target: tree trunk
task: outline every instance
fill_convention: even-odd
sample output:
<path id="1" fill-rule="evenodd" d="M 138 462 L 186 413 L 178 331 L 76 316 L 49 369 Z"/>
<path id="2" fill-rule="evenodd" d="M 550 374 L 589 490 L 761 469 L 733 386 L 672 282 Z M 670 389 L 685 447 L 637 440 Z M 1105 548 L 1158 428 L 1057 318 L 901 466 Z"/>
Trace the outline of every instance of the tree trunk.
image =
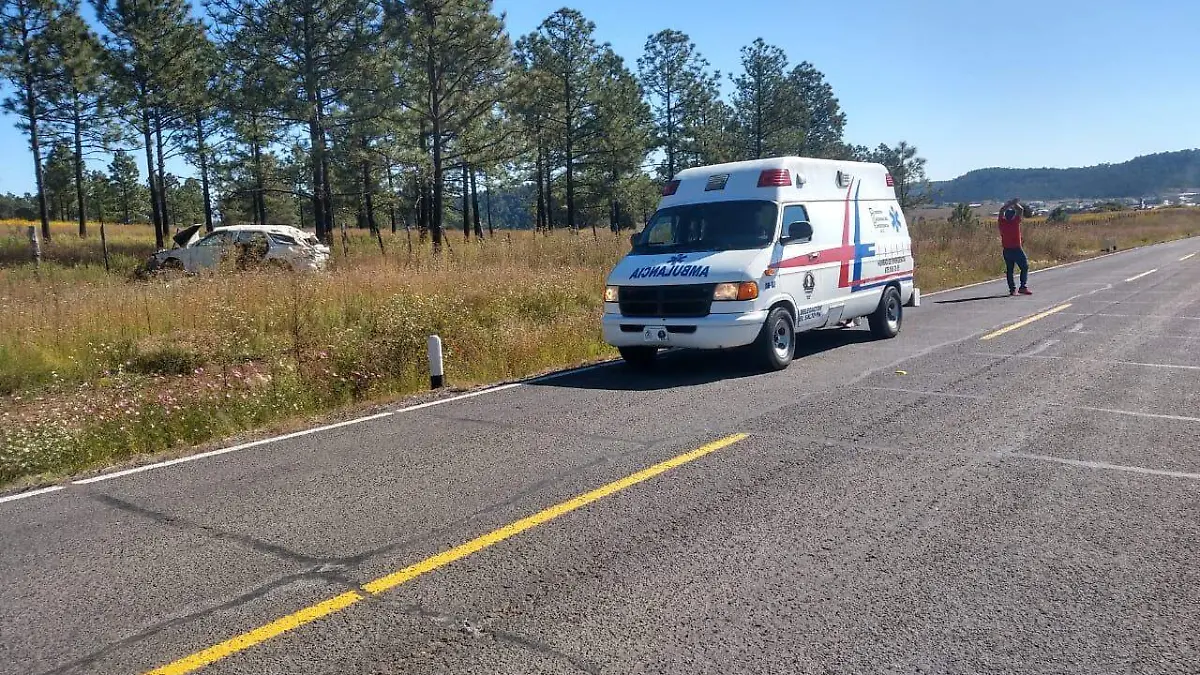
<path id="1" fill-rule="evenodd" d="M 418 197 L 418 224 L 419 241 L 423 244 L 429 235 L 431 222 L 429 207 L 431 188 L 428 178 L 419 171 L 415 178 Z M 428 158 L 429 154 L 428 139 L 424 119 L 420 124 L 418 143 L 423 157 Z"/>
<path id="2" fill-rule="evenodd" d="M 470 202 L 470 189 L 469 168 L 464 160 L 462 167 L 462 216 L 464 239 L 469 241 L 471 233 Z"/>
<path id="3" fill-rule="evenodd" d="M 198 115 L 196 119 L 197 147 L 203 197 L 205 231 L 211 233 L 214 228 L 210 185 L 209 180 L 206 141 L 206 136 L 204 128 L 204 119 L 202 115 Z"/>
<path id="4" fill-rule="evenodd" d="M 390 230 L 394 236 L 397 232 L 397 211 L 396 207 L 397 197 L 394 186 L 393 179 L 393 168 L 389 161 L 386 168 L 387 174 L 389 197 L 389 210 Z"/>
<path id="5" fill-rule="evenodd" d="M 158 192 L 155 178 L 154 145 L 149 110 L 143 109 L 143 134 L 147 159 L 147 178 L 150 191 L 151 212 L 153 224 L 155 229 L 156 246 L 159 250 L 165 247 L 164 243 L 165 239 L 163 223 L 159 208 Z"/>
<path id="6" fill-rule="evenodd" d="M 83 173 L 82 122 L 81 108 L 78 92 L 74 96 L 73 119 L 74 151 L 74 165 L 78 214 L 78 225 L 80 238 L 87 238 L 86 197 Z"/>
<path id="7" fill-rule="evenodd" d="M 548 151 L 545 163 L 546 178 L 545 181 L 546 219 L 547 232 L 555 228 L 555 218 L 553 198 L 553 169 L 551 165 L 551 159 Z"/>
<path id="8" fill-rule="evenodd" d="M 322 152 L 322 178 L 323 182 L 321 187 L 322 195 L 322 201 L 324 205 L 325 230 L 332 236 L 334 225 L 334 210 L 332 198 L 332 192 L 330 184 L 330 173 L 327 152 Z M 342 230 L 344 248 L 346 243 L 346 232 L 344 226 Z M 321 132 L 323 146 L 326 144 L 323 128 Z"/>
<path id="9" fill-rule="evenodd" d="M 477 178 L 475 170 L 473 168 L 470 172 L 470 181 L 473 221 L 473 225 L 476 238 L 482 240 L 484 236 L 481 225 L 481 220 L 477 187 Z"/>
<path id="10" fill-rule="evenodd" d="M 665 92 L 666 128 L 667 173 L 667 180 L 671 180 L 674 178 L 676 165 L 675 150 L 674 119 L 670 83 L 668 82 Z"/>
<path id="11" fill-rule="evenodd" d="M 369 230 L 376 238 L 382 255 L 386 255 L 382 238 L 375 217 L 373 197 L 373 183 L 370 164 L 365 151 L 369 149 L 368 140 L 364 135 L 361 139 L 361 146 L 364 151 L 364 159 L 361 164 L 363 185 L 363 201 L 366 219 Z"/>
<path id="12" fill-rule="evenodd" d="M 487 214 L 488 234 L 490 238 L 494 238 L 494 232 L 492 214 L 491 196 L 492 186 L 487 183 L 487 179 L 485 175 L 485 184 L 486 192 L 485 197 Z"/>
<path id="13" fill-rule="evenodd" d="M 573 231 L 578 231 L 575 215 L 574 172 L 574 144 L 573 113 L 571 103 L 571 91 L 569 85 L 566 90 L 566 132 L 564 137 L 565 165 L 565 175 L 566 183 L 565 190 L 567 227 Z"/>
<path id="14" fill-rule="evenodd" d="M 432 234 L 434 253 L 440 252 L 442 244 L 444 206 L 443 202 L 444 188 L 442 145 L 444 141 L 441 114 L 440 85 L 431 47 L 426 53 L 426 67 L 429 86 L 430 114 L 432 130 L 433 172 L 432 179 L 433 183 L 430 227 Z M 430 5 L 426 10 L 426 20 L 431 31 L 435 28 L 434 24 L 433 9 Z"/>
<path id="15" fill-rule="evenodd" d="M 161 113 L 156 113 L 155 120 L 155 133 L 157 153 L 157 178 L 159 194 L 160 212 L 164 236 L 170 236 L 170 224 L 165 176 L 164 141 L 163 143 Z"/>
<path id="16" fill-rule="evenodd" d="M 40 150 L 40 142 L 38 126 L 38 114 L 37 99 L 33 77 L 34 68 L 30 49 L 22 49 L 23 56 L 25 111 L 29 127 L 30 148 L 34 157 L 35 179 L 38 197 L 38 205 L 42 236 L 45 241 L 50 241 L 52 236 L 49 221 L 48 206 L 44 186 L 44 176 Z M 22 44 L 28 45 L 32 39 L 25 33 L 25 16 L 21 16 Z"/>
<path id="17" fill-rule="evenodd" d="M 251 142 L 251 149 L 255 187 L 252 197 L 255 225 L 266 225 L 265 184 L 263 176 L 262 153 L 258 138 L 257 131 Z M 257 128 L 257 122 L 253 125 Z"/>
<path id="18" fill-rule="evenodd" d="M 544 150 L 539 139 L 537 147 L 535 171 L 537 175 L 536 184 L 537 189 L 536 222 L 535 226 L 537 231 L 543 231 L 548 230 L 546 216 L 546 201 L 544 175 L 543 167 L 544 163 Z"/>
<path id="19" fill-rule="evenodd" d="M 32 114 L 29 118 L 30 147 L 34 157 L 35 173 L 35 180 L 38 197 L 38 204 L 42 238 L 46 241 L 50 241 L 52 237 L 50 228 L 49 211 L 44 185 L 44 176 L 40 151 L 40 142 L 36 119 Z M 28 108 L 36 112 L 35 104 L 29 103 Z"/>

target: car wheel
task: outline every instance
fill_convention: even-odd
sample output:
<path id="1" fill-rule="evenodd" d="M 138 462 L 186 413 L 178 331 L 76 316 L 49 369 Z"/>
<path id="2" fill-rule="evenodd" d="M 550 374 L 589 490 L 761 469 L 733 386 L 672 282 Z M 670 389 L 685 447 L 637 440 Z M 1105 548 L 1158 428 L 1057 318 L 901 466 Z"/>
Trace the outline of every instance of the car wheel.
<path id="1" fill-rule="evenodd" d="M 159 265 L 158 269 L 165 271 L 184 271 L 184 266 L 182 261 L 176 258 L 168 258 Z"/>
<path id="2" fill-rule="evenodd" d="M 772 371 L 782 370 L 788 367 L 794 357 L 796 344 L 794 325 L 791 314 L 783 307 L 777 307 L 771 310 L 753 346 L 754 355 L 761 365 Z"/>
<path id="3" fill-rule="evenodd" d="M 876 338 L 887 339 L 896 337 L 901 330 L 903 319 L 903 305 L 899 291 L 893 286 L 886 286 L 877 308 L 868 318 L 869 325 L 872 333 Z"/>
<path id="4" fill-rule="evenodd" d="M 629 367 L 639 370 L 645 370 L 653 367 L 657 359 L 658 348 L 652 347 L 620 347 L 619 351 L 622 358 Z"/>

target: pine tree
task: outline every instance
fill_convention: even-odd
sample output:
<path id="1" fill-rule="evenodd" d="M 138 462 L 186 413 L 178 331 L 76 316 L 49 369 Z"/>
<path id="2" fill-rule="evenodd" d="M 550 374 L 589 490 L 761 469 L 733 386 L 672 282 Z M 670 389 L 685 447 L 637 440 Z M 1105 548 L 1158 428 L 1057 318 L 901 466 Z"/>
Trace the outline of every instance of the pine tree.
<path id="1" fill-rule="evenodd" d="M 664 30 L 648 38 L 645 45 L 645 53 L 638 61 L 640 80 L 651 103 L 654 117 L 657 147 L 663 150 L 665 163 L 661 169 L 664 178 L 668 180 L 679 170 L 691 164 L 684 157 L 694 145 L 704 106 L 716 97 L 719 74 L 707 72 L 708 65 L 686 34 L 675 30 Z"/>
<path id="2" fill-rule="evenodd" d="M 536 32 L 521 39 L 517 46 L 521 59 L 543 75 L 540 79 L 551 85 L 540 94 L 549 98 L 542 106 L 546 110 L 551 134 L 556 138 L 561 149 L 564 172 L 566 219 L 567 227 L 577 231 L 576 172 L 581 148 L 596 130 L 591 114 L 600 80 L 597 64 L 602 51 L 594 37 L 595 25 L 577 11 L 563 8 L 555 12 L 542 22 Z M 548 207 L 548 215 L 554 210 Z"/>
<path id="3" fill-rule="evenodd" d="M 837 158 L 843 146 L 843 131 L 846 119 L 832 88 L 824 79 L 824 75 L 810 63 L 802 62 L 788 74 L 789 92 L 798 98 L 799 104 L 803 106 L 805 123 L 802 142 L 794 152 L 799 155 L 808 157 Z"/>
<path id="4" fill-rule="evenodd" d="M 760 38 L 741 50 L 742 73 L 733 78 L 734 85 L 733 104 L 743 157 L 753 159 L 781 155 L 800 145 L 802 130 L 806 125 L 805 110 L 799 104 L 786 74 L 787 57 L 780 47 L 768 45 Z"/>
<path id="5" fill-rule="evenodd" d="M 503 99 L 511 56 L 511 48 L 499 17 L 493 14 L 491 0 L 413 0 L 407 4 L 407 33 L 411 58 L 407 73 L 412 87 L 411 97 L 407 104 L 419 121 L 420 128 L 424 129 L 432 179 L 429 222 L 434 248 L 440 248 L 444 228 L 445 170 L 457 164 L 460 171 L 466 166 L 465 192 L 469 192 L 469 164 L 491 154 L 504 143 L 496 134 L 480 131 L 493 121 L 493 114 Z"/>
<path id="6" fill-rule="evenodd" d="M 131 156 L 123 151 L 116 151 L 108 168 L 108 176 L 123 223 L 130 224 L 133 213 L 133 205 L 138 196 L 140 179 L 138 166 Z"/>
<path id="7" fill-rule="evenodd" d="M 107 67 L 117 94 L 130 113 L 129 125 L 140 133 L 146 154 L 152 220 L 155 227 L 156 245 L 162 249 L 167 232 L 167 217 L 164 191 L 155 175 L 156 171 L 161 175 L 164 162 L 162 133 L 172 116 L 172 98 L 197 62 L 199 45 L 203 42 L 203 25 L 191 15 L 187 0 L 93 0 L 99 20 L 107 31 L 104 40 L 107 51 Z"/>
<path id="8" fill-rule="evenodd" d="M 882 164 L 887 167 L 894 181 L 896 195 L 902 209 L 909 209 L 932 201 L 932 193 L 926 174 L 926 159 L 917 155 L 917 148 L 902 140 L 894 148 L 882 143 L 866 160 Z"/>
<path id="9" fill-rule="evenodd" d="M 219 42 L 233 61 L 259 63 L 268 79 L 282 83 L 279 88 L 264 92 L 272 115 L 280 120 L 306 127 L 311 174 L 311 199 L 317 236 L 328 242 L 332 236 L 334 209 L 330 175 L 329 134 L 331 108 L 337 106 L 341 85 L 353 80 L 353 74 L 366 64 L 379 37 L 380 7 L 374 0 L 212 0 L 205 6 L 216 20 Z"/>
<path id="10" fill-rule="evenodd" d="M 62 140 L 56 140 L 46 158 L 44 169 L 44 189 L 48 208 L 54 220 L 65 221 L 74 215 L 73 203 L 75 191 L 75 177 L 73 155 L 69 145 Z"/>
<path id="11" fill-rule="evenodd" d="M 625 217 L 624 205 L 627 181 L 639 172 L 651 144 L 651 112 L 638 81 L 625 66 L 621 58 L 606 47 L 599 61 L 600 81 L 594 109 L 597 130 L 594 149 L 587 154 L 590 164 L 599 169 L 601 179 L 595 191 L 603 200 L 607 208 L 609 228 L 616 233 Z M 594 234 L 596 229 L 594 219 L 591 226 Z"/>
<path id="12" fill-rule="evenodd" d="M 11 92 L 3 101 L 4 110 L 18 117 L 17 125 L 28 137 L 33 158 L 38 209 L 43 239 L 50 240 L 51 234 L 44 184 L 42 150 L 43 128 L 48 112 L 46 105 L 57 68 L 50 48 L 52 31 L 65 12 L 65 7 L 56 0 L 0 0 L 0 74 L 9 83 Z"/>
<path id="13" fill-rule="evenodd" d="M 72 139 L 77 222 L 79 237 L 87 237 L 87 192 L 84 177 L 86 155 L 106 150 L 119 141 L 119 133 L 107 122 L 103 93 L 105 86 L 101 65 L 102 46 L 79 12 L 78 3 L 72 0 L 64 14 L 51 32 L 51 47 L 58 70 L 51 93 L 52 112 L 50 119 Z"/>

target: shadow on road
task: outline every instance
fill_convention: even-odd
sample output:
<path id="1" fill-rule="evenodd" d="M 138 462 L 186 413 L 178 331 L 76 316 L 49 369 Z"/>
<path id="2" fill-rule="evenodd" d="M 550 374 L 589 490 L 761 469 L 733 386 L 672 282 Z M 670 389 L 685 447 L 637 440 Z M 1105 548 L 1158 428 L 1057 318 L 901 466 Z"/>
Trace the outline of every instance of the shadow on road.
<path id="1" fill-rule="evenodd" d="M 662 354 L 651 371 L 639 371 L 620 363 L 604 368 L 565 375 L 538 382 L 531 382 L 530 386 L 618 391 L 651 391 L 706 384 L 718 381 L 743 379 L 763 375 L 763 370 L 756 365 L 752 355 L 743 350 L 712 352 L 682 350 Z M 791 368 L 803 367 L 802 359 L 842 347 L 875 340 L 868 330 L 823 330 L 797 335 L 796 361 Z"/>
<path id="2" fill-rule="evenodd" d="M 1011 297 L 1007 294 L 994 294 L 996 295 L 978 296 L 947 300 L 935 301 L 935 304 L 955 304 L 968 302 L 972 302 L 996 299 L 1005 299 Z"/>

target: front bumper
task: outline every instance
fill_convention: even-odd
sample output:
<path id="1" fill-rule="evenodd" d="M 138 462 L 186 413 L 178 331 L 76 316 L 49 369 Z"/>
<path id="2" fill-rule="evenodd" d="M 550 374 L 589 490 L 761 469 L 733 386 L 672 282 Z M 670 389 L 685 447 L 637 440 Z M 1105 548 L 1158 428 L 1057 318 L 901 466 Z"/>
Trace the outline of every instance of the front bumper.
<path id="1" fill-rule="evenodd" d="M 643 328 L 648 326 L 667 327 L 669 335 L 668 343 L 656 346 L 708 350 L 733 348 L 751 344 L 757 337 L 767 316 L 766 309 L 740 314 L 713 314 L 699 318 L 658 319 L 625 317 L 617 313 L 605 313 L 602 319 L 603 338 L 606 343 L 618 347 L 646 346 L 643 336 Z"/>

